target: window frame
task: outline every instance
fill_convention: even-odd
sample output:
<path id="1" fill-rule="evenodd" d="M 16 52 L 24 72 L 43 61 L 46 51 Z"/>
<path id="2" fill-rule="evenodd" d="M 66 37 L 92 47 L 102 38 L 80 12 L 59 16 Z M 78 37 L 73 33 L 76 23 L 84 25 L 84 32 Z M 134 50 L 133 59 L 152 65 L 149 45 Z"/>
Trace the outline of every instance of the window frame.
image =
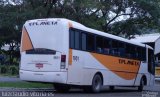
<path id="1" fill-rule="evenodd" d="M 95 53 L 99 53 L 100 54 L 113 56 L 118 57 L 130 59 L 133 59 L 142 61 L 146 61 L 146 51 L 146 47 L 143 47 L 139 46 L 126 42 L 114 39 L 100 35 L 89 32 L 82 30 L 81 30 L 74 28 L 70 28 L 69 31 L 69 48 L 70 48 L 83 51 Z M 113 49 L 114 48 L 113 44 L 115 41 L 117 45 L 116 47 L 118 53 L 119 51 L 119 55 L 117 52 L 117 54 L 115 53 L 116 54 L 111 54 L 110 51 L 108 52 L 110 53 L 104 53 L 104 51 L 105 47 L 108 47 L 109 50 Z M 101 44 L 103 51 L 101 52 L 97 52 L 97 41 L 98 37 L 100 38 L 104 38 L 102 40 L 102 44 Z M 93 39 L 93 49 L 88 49 L 88 45 L 87 43 L 89 36 L 90 35 L 91 35 Z M 75 33 L 79 33 L 79 48 L 75 48 L 75 35 L 76 35 Z M 73 37 L 74 43 L 73 41 L 74 45 L 72 48 L 71 45 L 71 31 L 73 31 L 72 33 L 74 33 L 74 38 Z M 85 46 L 86 46 L 84 50 L 83 48 L 83 34 L 84 34 L 86 38 L 85 43 L 86 41 Z M 134 49 L 132 48 L 137 49 L 138 57 L 137 55 L 135 56 L 134 52 L 132 50 Z M 121 56 L 121 52 L 120 50 L 122 47 L 123 51 L 122 49 L 123 54 Z M 130 57 L 126 55 L 128 54 L 126 53 L 130 53 Z M 106 43 L 109 45 L 107 46 L 105 46 Z M 123 46 L 121 45 L 119 44 L 123 44 Z M 145 48 L 145 51 L 142 50 L 144 50 Z M 107 40 L 108 42 L 106 42 Z"/>

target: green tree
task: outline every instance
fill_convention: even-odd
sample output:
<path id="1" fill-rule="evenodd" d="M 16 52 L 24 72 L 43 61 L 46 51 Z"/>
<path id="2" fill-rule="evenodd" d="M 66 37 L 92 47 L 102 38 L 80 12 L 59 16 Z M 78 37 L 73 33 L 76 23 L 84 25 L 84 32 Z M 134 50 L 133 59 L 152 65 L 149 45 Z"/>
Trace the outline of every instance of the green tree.
<path id="1" fill-rule="evenodd" d="M 148 33 L 150 28 L 151 29 L 160 30 L 159 25 L 160 27 L 160 0 L 0 0 L 0 47 L 4 45 L 5 44 L 9 44 L 10 46 L 10 57 L 11 61 L 12 61 L 14 54 L 15 48 L 19 48 L 20 44 L 21 30 L 23 25 L 27 20 L 41 18 L 65 18 L 73 20 L 83 24 L 88 27 L 89 27 L 109 33 L 117 35 L 128 38 L 130 38 L 131 35 L 138 34 Z"/>
<path id="2" fill-rule="evenodd" d="M 143 34 L 140 32 L 144 32 L 146 31 L 141 31 L 141 29 L 159 29 L 159 21 L 160 13 L 159 9 L 160 0 L 65 0 L 62 4 L 61 0 L 58 0 L 53 7 L 50 12 L 54 12 L 48 17 L 64 17 L 81 23 L 89 27 L 104 31 L 111 34 L 120 35 L 129 39 L 130 35 L 138 34 Z"/>

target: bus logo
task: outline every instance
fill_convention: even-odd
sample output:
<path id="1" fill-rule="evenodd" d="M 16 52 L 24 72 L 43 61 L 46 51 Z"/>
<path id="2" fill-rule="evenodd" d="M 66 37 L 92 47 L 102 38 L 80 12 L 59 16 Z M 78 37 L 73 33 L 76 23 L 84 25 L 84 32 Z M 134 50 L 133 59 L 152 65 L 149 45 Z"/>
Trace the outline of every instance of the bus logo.
<path id="1" fill-rule="evenodd" d="M 42 63 L 39 63 L 35 64 L 35 67 L 39 68 L 37 69 L 43 68 L 43 64 Z"/>

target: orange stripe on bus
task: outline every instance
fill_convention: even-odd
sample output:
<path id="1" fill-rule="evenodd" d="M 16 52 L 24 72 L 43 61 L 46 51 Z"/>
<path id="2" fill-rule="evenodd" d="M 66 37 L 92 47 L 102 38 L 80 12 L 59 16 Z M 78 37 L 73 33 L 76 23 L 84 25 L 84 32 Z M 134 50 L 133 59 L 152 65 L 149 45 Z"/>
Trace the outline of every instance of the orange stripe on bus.
<path id="1" fill-rule="evenodd" d="M 69 49 L 69 65 L 72 65 L 72 49 Z"/>
<path id="2" fill-rule="evenodd" d="M 114 73 L 124 79 L 129 80 L 135 79 L 137 75 L 136 73 L 123 72 L 112 71 L 114 72 Z"/>
<path id="3" fill-rule="evenodd" d="M 138 70 L 139 70 L 140 62 L 141 61 L 136 60 L 128 59 L 117 57 L 106 55 L 99 54 L 95 53 L 91 53 L 91 55 L 95 58 L 103 65 L 111 71 L 122 78 L 126 79 L 127 80 L 131 80 L 135 78 L 136 78 Z M 120 60 L 123 60 L 124 62 L 125 63 L 120 63 Z M 129 62 L 135 62 L 135 64 L 131 63 L 133 64 L 129 64 Z"/>
<path id="4" fill-rule="evenodd" d="M 22 51 L 21 52 L 31 49 L 33 49 L 33 45 L 32 44 L 28 33 L 25 27 L 24 27 L 22 31 L 22 36 L 23 34 L 22 39 Z"/>

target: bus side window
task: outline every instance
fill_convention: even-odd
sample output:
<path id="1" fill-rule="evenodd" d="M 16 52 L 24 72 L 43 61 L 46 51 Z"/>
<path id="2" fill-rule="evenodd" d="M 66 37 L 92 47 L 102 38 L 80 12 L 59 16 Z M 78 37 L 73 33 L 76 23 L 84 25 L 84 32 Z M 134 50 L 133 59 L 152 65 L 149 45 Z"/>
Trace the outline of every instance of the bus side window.
<path id="1" fill-rule="evenodd" d="M 95 35 L 91 34 L 87 34 L 87 45 L 86 43 L 87 47 L 87 50 L 92 52 L 93 51 L 94 53 L 95 49 Z"/>
<path id="2" fill-rule="evenodd" d="M 146 61 L 146 48 L 142 48 L 142 60 L 145 61 Z"/>
<path id="3" fill-rule="evenodd" d="M 104 50 L 103 43 L 103 37 L 99 36 L 96 36 L 96 51 L 99 53 L 103 53 L 103 48 Z"/>
<path id="4" fill-rule="evenodd" d="M 131 58 L 136 59 L 136 46 L 134 45 L 130 45 L 130 50 Z"/>
<path id="5" fill-rule="evenodd" d="M 137 59 L 141 60 L 141 54 L 142 56 L 141 52 L 141 48 L 139 47 L 137 47 L 137 53 L 138 51 L 137 55 L 138 53 L 137 58 Z"/>
<path id="6" fill-rule="evenodd" d="M 120 54 L 119 49 L 118 51 L 119 47 L 119 42 L 115 40 L 112 40 L 112 47 L 111 54 L 117 56 L 121 55 Z"/>
<path id="7" fill-rule="evenodd" d="M 104 41 L 104 45 L 103 43 L 104 47 L 104 54 L 109 54 L 109 53 L 111 49 L 111 39 L 109 39 L 105 38 Z"/>
<path id="8" fill-rule="evenodd" d="M 126 53 L 125 49 L 126 51 L 125 47 L 126 47 L 125 43 L 121 42 L 119 44 L 119 49 L 118 49 L 120 53 L 121 58 L 122 57 L 125 57 L 125 51 Z"/>
<path id="9" fill-rule="evenodd" d="M 131 58 L 131 45 L 130 44 L 126 44 L 126 56 L 127 58 Z"/>
<path id="10" fill-rule="evenodd" d="M 119 48 L 120 55 L 121 57 L 125 57 L 125 48 Z"/>
<path id="11" fill-rule="evenodd" d="M 81 44 L 82 42 L 82 50 L 86 50 L 86 34 L 84 33 L 82 33 L 82 37 L 81 42 L 82 40 Z"/>
<path id="12" fill-rule="evenodd" d="M 138 51 L 136 45 L 133 50 L 134 50 L 133 54 L 135 59 L 139 58 L 138 57 L 138 52 L 137 54 Z"/>
<path id="13" fill-rule="evenodd" d="M 79 30 L 75 31 L 75 49 L 80 49 L 80 32 L 77 31 Z"/>

